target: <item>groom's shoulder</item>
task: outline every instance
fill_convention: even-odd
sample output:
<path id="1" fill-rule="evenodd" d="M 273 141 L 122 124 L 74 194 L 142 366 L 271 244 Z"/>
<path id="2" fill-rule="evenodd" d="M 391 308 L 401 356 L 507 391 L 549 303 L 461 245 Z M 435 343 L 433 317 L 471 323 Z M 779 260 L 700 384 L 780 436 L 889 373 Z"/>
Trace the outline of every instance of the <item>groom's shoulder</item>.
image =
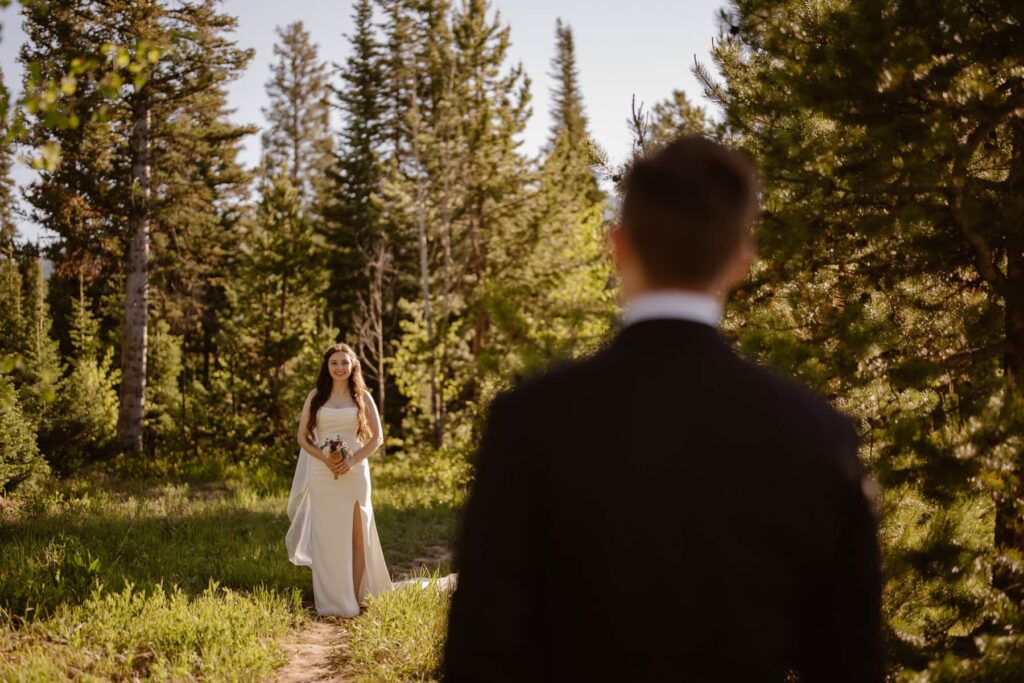
<path id="1" fill-rule="evenodd" d="M 834 407 L 826 397 L 793 376 L 773 367 L 743 357 L 738 351 L 730 349 L 733 368 L 729 373 L 733 381 L 748 400 L 761 404 L 763 412 L 770 414 L 777 418 L 783 418 L 788 415 L 801 420 L 814 419 L 821 420 L 832 424 L 851 419 Z"/>
<path id="2" fill-rule="evenodd" d="M 799 418 L 813 417 L 834 425 L 838 422 L 848 422 L 852 419 L 835 408 L 826 397 L 791 376 L 771 367 L 740 359 L 742 363 L 747 366 L 750 378 L 749 385 L 757 392 L 770 408 L 780 413 L 791 414 Z"/>
<path id="3" fill-rule="evenodd" d="M 835 407 L 828 398 L 794 378 L 770 367 L 740 358 L 746 370 L 744 389 L 746 400 L 757 404 L 757 412 L 768 422 L 774 425 L 778 432 L 794 440 L 794 446 L 819 454 L 830 453 L 842 470 L 850 472 L 860 469 L 856 462 L 859 439 L 857 423 L 853 417 Z"/>

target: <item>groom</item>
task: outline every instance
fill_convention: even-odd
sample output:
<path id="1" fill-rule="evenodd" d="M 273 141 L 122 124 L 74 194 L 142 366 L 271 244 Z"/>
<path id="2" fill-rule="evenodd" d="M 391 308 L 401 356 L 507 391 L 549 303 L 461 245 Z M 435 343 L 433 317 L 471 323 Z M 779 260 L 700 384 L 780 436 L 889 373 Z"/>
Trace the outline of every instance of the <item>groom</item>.
<path id="1" fill-rule="evenodd" d="M 804 682 L 882 681 L 879 564 L 875 520 L 857 453 L 858 440 L 853 421 L 795 383 L 739 358 L 718 330 L 725 292 L 745 278 L 753 251 L 750 229 L 758 203 L 755 171 L 747 158 L 705 138 L 683 137 L 633 167 L 626 178 L 621 220 L 612 237 L 624 303 L 622 330 L 609 346 L 588 360 L 565 365 L 494 399 L 476 461 L 476 479 L 463 512 L 456 548 L 457 589 L 453 595 L 443 664 L 445 681 L 783 681 L 791 670 Z"/>

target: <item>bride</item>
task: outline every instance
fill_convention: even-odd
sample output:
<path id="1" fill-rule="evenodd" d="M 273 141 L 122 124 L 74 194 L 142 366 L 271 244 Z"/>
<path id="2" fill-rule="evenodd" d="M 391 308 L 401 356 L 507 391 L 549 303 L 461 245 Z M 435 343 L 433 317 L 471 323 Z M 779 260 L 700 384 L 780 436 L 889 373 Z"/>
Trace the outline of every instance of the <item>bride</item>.
<path id="1" fill-rule="evenodd" d="M 383 443 L 381 422 L 374 401 L 366 389 L 357 357 L 347 344 L 337 344 L 325 351 L 314 390 L 309 393 L 302 410 L 297 436 L 301 448 L 287 507 L 291 524 L 285 538 L 290 562 L 312 567 L 315 608 L 318 614 L 350 617 L 360 614 L 360 605 L 367 596 L 390 590 L 392 585 L 377 534 L 370 497 L 371 488 L 368 459 Z M 348 456 L 343 459 L 337 456 L 337 450 Z"/>

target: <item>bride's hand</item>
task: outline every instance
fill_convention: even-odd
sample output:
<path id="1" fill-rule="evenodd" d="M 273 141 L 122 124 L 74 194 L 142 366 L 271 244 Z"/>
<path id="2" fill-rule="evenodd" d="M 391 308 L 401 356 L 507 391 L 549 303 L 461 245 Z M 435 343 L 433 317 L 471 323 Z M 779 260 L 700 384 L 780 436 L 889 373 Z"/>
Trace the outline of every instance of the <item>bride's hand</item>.
<path id="1" fill-rule="evenodd" d="M 329 459 L 325 459 L 324 462 L 332 472 L 339 475 L 344 474 L 351 469 L 348 464 L 343 461 L 335 462 L 330 461 Z"/>

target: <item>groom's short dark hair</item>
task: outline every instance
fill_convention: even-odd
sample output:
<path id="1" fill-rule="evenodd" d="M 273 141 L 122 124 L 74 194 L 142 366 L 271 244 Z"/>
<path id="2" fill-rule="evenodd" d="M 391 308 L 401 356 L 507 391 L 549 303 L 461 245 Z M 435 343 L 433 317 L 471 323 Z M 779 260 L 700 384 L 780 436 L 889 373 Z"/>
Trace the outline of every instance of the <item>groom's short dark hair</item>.
<path id="1" fill-rule="evenodd" d="M 754 163 L 744 154 L 699 135 L 686 135 L 677 139 L 650 155 L 635 162 L 625 176 L 622 209 L 622 227 L 630 237 L 650 283 L 657 286 L 704 286 L 712 282 L 749 233 L 757 207 L 758 182 Z"/>

